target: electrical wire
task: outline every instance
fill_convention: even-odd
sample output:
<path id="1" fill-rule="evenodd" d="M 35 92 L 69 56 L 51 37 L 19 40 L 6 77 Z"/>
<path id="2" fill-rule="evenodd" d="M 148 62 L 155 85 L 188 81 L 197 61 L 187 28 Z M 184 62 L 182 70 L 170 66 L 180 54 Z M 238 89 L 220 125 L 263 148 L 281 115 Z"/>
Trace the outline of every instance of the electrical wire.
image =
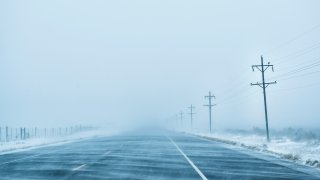
<path id="1" fill-rule="evenodd" d="M 311 87 L 320 85 L 320 82 L 318 82 L 316 83 L 309 84 L 307 85 L 294 87 L 292 88 L 280 89 L 272 91 L 270 91 L 271 93 L 286 92 L 295 90 L 308 88 Z"/>
<path id="2" fill-rule="evenodd" d="M 274 79 L 282 77 L 290 76 L 290 75 L 299 73 L 300 72 L 314 68 L 320 66 L 320 60 L 319 62 L 320 57 L 313 60 L 318 60 L 310 64 L 306 65 L 305 66 L 294 69 L 288 72 L 286 72 L 282 74 L 274 76 L 270 78 L 271 80 Z"/>
<path id="3" fill-rule="evenodd" d="M 232 103 L 237 102 L 244 99 L 245 98 L 247 98 L 256 94 L 261 91 L 259 90 L 254 90 L 256 91 L 249 93 L 251 94 L 247 94 L 243 96 L 239 96 L 238 98 L 224 102 L 225 103 L 218 103 L 224 105 L 234 104 Z"/>
<path id="4" fill-rule="evenodd" d="M 290 39 L 273 48 L 270 48 L 272 49 L 266 51 L 266 55 L 267 54 L 271 52 L 275 52 L 275 51 L 280 49 L 285 46 L 292 43 L 293 42 L 299 39 L 304 36 L 320 27 L 320 24 L 318 24 L 314 26 L 305 31 Z"/>
<path id="5" fill-rule="evenodd" d="M 319 73 L 320 73 L 320 70 L 316 71 L 315 71 L 303 74 L 295 76 L 293 76 L 286 78 L 281 79 L 280 77 L 280 80 L 284 81 L 282 80 L 287 80 L 294 79 L 307 76 L 312 75 Z"/>
<path id="6" fill-rule="evenodd" d="M 311 52 L 312 52 L 320 47 L 320 42 L 319 42 L 315 44 L 310 47 L 303 49 L 299 51 L 297 51 L 293 53 L 288 54 L 282 57 L 274 58 L 273 60 L 275 65 L 279 65 L 289 61 L 293 61 L 291 60 L 298 57 L 300 57 Z M 279 61 L 277 63 L 277 60 L 281 60 Z"/>

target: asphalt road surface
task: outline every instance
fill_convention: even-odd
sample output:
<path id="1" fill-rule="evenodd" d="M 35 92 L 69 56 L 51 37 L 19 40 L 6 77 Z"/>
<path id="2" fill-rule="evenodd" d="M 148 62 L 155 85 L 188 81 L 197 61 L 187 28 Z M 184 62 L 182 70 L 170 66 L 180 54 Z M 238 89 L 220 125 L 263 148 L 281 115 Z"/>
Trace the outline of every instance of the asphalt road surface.
<path id="1" fill-rule="evenodd" d="M 217 142 L 211 141 L 193 136 L 177 133 L 156 133 L 152 134 L 138 133 L 130 133 L 111 137 L 101 137 L 83 140 L 71 143 L 34 149 L 13 153 L 0 155 L 0 180 L 13 179 L 26 179 L 35 180 L 39 179 L 43 180 L 50 179 L 73 179 L 77 180 L 86 179 L 148 179 L 152 180 L 161 179 L 179 179 L 183 180 L 194 179 L 301 179 L 305 180 L 310 179 L 320 179 L 318 171 L 313 169 L 297 165 L 265 155 Z"/>

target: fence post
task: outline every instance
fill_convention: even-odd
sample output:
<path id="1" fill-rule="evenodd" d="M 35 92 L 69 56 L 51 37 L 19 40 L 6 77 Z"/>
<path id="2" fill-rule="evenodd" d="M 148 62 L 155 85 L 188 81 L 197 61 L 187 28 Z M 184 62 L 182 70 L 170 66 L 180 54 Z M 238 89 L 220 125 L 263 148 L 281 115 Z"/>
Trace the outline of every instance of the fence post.
<path id="1" fill-rule="evenodd" d="M 8 130 L 8 126 L 6 126 L 6 142 L 10 141 L 9 140 Z"/>

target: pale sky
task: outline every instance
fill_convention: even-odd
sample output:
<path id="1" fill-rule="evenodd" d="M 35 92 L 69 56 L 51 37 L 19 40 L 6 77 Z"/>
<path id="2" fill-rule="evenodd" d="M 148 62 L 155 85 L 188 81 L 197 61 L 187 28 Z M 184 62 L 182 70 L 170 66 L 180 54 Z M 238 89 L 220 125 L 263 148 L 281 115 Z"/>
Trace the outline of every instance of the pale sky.
<path id="1" fill-rule="evenodd" d="M 180 1 L 120 0 L 114 1 L 90 0 L 57 0 L 53 1 L 35 0 L 0 0 L 0 125 L 19 126 L 61 126 L 77 124 L 100 125 L 110 122 L 125 122 L 150 121 L 167 119 L 174 121 L 176 113 L 183 111 L 187 114 L 187 108 L 191 103 L 196 106 L 195 125 L 198 129 L 206 129 L 208 122 L 208 110 L 203 105 L 208 102 L 203 98 L 210 90 L 215 94 L 217 106 L 213 109 L 213 125 L 215 129 L 264 127 L 264 115 L 262 89 L 258 87 L 250 87 L 250 83 L 260 81 L 262 76 L 258 71 L 252 72 L 251 65 L 260 63 L 260 55 L 264 55 L 266 62 L 274 63 L 275 73 L 270 69 L 266 75 L 268 81 L 278 80 L 278 84 L 268 87 L 267 92 L 270 128 L 297 127 L 319 128 L 320 122 L 320 97 L 318 93 L 320 86 L 320 72 L 311 75 L 299 76 L 320 70 L 317 66 L 289 76 L 294 70 L 320 61 L 320 1 L 267 0 L 237 1 Z M 184 118 L 187 124 L 190 117 L 186 114 Z M 280 77 L 271 79 L 274 75 Z"/>

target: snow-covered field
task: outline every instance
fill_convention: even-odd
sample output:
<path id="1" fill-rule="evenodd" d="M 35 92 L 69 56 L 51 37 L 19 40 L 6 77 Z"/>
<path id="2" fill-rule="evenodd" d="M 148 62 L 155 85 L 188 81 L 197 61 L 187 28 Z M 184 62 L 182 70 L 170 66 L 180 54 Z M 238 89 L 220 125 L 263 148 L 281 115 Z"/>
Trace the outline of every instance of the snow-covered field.
<path id="1" fill-rule="evenodd" d="M 10 153 L 15 152 L 46 146 L 58 145 L 77 141 L 89 138 L 97 137 L 102 136 L 109 136 L 114 135 L 118 133 L 118 131 L 107 129 L 109 130 L 103 129 L 94 129 L 92 130 L 84 131 L 72 134 L 72 135 L 58 137 L 38 138 L 32 138 L 24 140 L 20 140 L 7 142 L 0 142 L 0 154 Z"/>
<path id="2" fill-rule="evenodd" d="M 255 128 L 254 130 L 248 131 L 235 130 L 217 131 L 213 133 L 207 133 L 193 132 L 194 134 L 211 139 L 222 142 L 230 144 L 247 148 L 253 150 L 271 154 L 275 156 L 302 164 L 315 167 L 320 168 L 320 131 L 315 130 L 309 131 L 311 130 L 295 129 L 289 128 L 270 132 L 271 142 L 268 143 L 266 140 L 266 136 L 264 130 L 259 129 Z"/>

